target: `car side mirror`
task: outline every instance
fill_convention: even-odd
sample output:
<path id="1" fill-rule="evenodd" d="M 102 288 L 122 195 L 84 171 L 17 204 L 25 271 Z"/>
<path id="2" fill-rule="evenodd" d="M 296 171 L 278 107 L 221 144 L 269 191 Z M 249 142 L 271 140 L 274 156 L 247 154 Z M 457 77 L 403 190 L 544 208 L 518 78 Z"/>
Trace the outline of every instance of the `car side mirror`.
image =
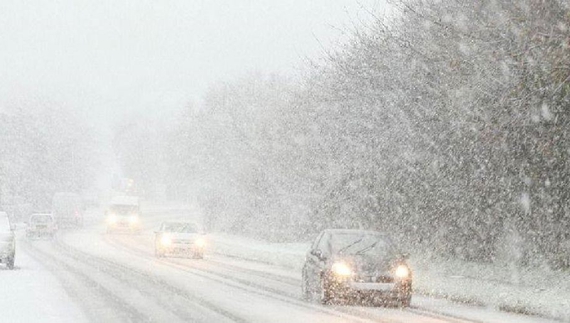
<path id="1" fill-rule="evenodd" d="M 326 258 L 323 253 L 322 250 L 318 249 L 315 249 L 311 251 L 311 254 L 318 258 L 318 259 L 322 261 L 326 259 Z"/>

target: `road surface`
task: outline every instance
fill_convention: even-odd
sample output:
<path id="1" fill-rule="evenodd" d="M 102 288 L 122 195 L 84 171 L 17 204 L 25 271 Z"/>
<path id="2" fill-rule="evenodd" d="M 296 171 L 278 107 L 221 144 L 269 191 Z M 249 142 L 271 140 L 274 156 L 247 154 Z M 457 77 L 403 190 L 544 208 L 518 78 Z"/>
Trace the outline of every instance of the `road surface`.
<path id="1" fill-rule="evenodd" d="M 13 272 L 3 271 L 3 280 L 9 275 L 20 276 L 20 284 L 34 283 L 36 299 L 25 304 L 15 300 L 13 317 L 19 317 L 22 322 L 51 322 L 75 322 L 324 322 L 518 322 L 527 323 L 549 322 L 545 319 L 499 312 L 493 309 L 457 304 L 445 300 L 414 296 L 411 308 L 371 307 L 339 305 L 325 306 L 302 301 L 300 293 L 300 273 L 281 267 L 221 255 L 212 250 L 201 260 L 178 258 L 154 258 L 153 230 L 160 221 L 176 216 L 148 213 L 145 217 L 145 230 L 139 235 L 117 234 L 105 234 L 101 216 L 83 230 L 61 232 L 54 241 L 27 240 L 19 235 L 17 265 L 20 269 Z M 36 305 L 42 298 L 48 300 L 39 310 Z M 36 306 L 33 314 L 26 310 L 26 306 Z"/>

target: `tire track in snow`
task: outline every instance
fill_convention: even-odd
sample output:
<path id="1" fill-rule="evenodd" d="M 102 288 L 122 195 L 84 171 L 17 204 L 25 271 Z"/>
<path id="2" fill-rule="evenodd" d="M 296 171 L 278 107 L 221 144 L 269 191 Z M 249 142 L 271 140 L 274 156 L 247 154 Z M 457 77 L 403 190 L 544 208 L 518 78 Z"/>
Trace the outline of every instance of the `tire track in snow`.
<path id="1" fill-rule="evenodd" d="M 21 244 L 26 252 L 32 257 L 42 264 L 63 283 L 63 287 L 72 297 L 90 301 L 91 306 L 86 306 L 82 302 L 80 304 L 89 319 L 94 322 L 150 322 L 147 316 L 142 313 L 136 308 L 123 301 L 113 292 L 99 283 L 99 282 L 75 267 L 42 251 L 26 242 Z"/>
<path id="2" fill-rule="evenodd" d="M 129 281 L 129 285 L 140 291 L 146 289 L 146 292 L 142 293 L 152 298 L 163 308 L 167 308 L 172 313 L 181 318 L 181 322 L 193 322 L 197 321 L 208 322 L 223 320 L 239 323 L 246 323 L 247 320 L 210 302 L 189 293 L 185 290 L 168 283 L 164 280 L 143 271 L 112 261 L 108 259 L 84 253 L 64 243 L 60 240 L 56 240 L 55 244 L 60 250 L 76 260 L 104 270 L 106 274 L 114 277 L 122 281 Z M 202 308 L 202 317 L 198 316 L 196 312 L 197 307 Z M 217 319 L 212 320 L 212 314 L 216 314 Z M 169 293 L 161 293 L 165 291 Z"/>

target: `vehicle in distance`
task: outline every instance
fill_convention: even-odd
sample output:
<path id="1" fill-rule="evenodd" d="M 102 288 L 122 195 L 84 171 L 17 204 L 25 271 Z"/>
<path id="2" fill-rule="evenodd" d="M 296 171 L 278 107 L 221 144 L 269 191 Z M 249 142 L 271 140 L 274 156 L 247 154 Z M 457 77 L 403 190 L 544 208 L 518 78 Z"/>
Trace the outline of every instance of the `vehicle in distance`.
<path id="1" fill-rule="evenodd" d="M 10 222 L 8 216 L 5 212 L 0 212 L 0 262 L 6 265 L 9 270 L 14 269 L 15 257 L 15 236 Z"/>
<path id="2" fill-rule="evenodd" d="M 190 256 L 194 258 L 202 259 L 204 255 L 204 250 L 206 242 L 204 238 L 204 234 L 200 232 L 197 224 L 192 222 L 178 221 L 168 221 L 161 224 L 158 231 L 155 231 L 155 253 L 156 257 L 164 257 L 167 255 L 179 255 Z"/>
<path id="3" fill-rule="evenodd" d="M 26 236 L 29 238 L 39 238 L 46 237 L 53 238 L 57 231 L 57 225 L 52 215 L 47 213 L 35 213 L 30 216 L 26 230 Z"/>
<path id="4" fill-rule="evenodd" d="M 117 196 L 112 199 L 107 211 L 106 212 L 106 230 L 108 233 L 117 232 L 117 231 L 122 232 L 138 233 L 141 229 L 139 197 L 129 196 Z"/>
<path id="5" fill-rule="evenodd" d="M 59 192 L 54 195 L 52 202 L 52 214 L 59 227 L 83 227 L 83 214 L 84 208 L 82 199 L 79 194 L 66 192 Z"/>
<path id="6" fill-rule="evenodd" d="M 406 307 L 410 305 L 412 292 L 412 272 L 405 260 L 406 256 L 399 253 L 392 242 L 385 234 L 375 231 L 353 230 L 325 230 L 318 235 L 307 254 L 305 263 L 302 270 L 302 290 L 303 298 L 307 300 L 315 300 L 323 304 L 327 304 L 335 300 L 342 300 L 352 302 L 361 302 L 375 305 L 380 304 L 388 304 L 395 301 L 399 306 Z"/>

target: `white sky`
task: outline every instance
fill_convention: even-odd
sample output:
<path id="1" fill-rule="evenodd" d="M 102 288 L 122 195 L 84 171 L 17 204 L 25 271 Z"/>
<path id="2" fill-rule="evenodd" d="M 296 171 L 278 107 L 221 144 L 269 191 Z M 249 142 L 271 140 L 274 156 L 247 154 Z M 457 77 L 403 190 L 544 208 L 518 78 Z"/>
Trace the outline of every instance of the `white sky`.
<path id="1" fill-rule="evenodd" d="M 343 29 L 369 17 L 366 9 L 382 9 L 383 0 L 286 0 L 274 1 L 252 0 L 60 0 L 0 0 L 0 105 L 32 96 L 44 98 L 84 110 L 97 121 L 108 122 L 132 111 L 169 111 L 180 108 L 190 101 L 197 101 L 210 84 L 252 71 L 291 73 L 302 63 L 304 57 L 318 57 L 322 51 L 321 44 L 326 47 L 338 40 L 341 34 L 336 27 Z"/>

